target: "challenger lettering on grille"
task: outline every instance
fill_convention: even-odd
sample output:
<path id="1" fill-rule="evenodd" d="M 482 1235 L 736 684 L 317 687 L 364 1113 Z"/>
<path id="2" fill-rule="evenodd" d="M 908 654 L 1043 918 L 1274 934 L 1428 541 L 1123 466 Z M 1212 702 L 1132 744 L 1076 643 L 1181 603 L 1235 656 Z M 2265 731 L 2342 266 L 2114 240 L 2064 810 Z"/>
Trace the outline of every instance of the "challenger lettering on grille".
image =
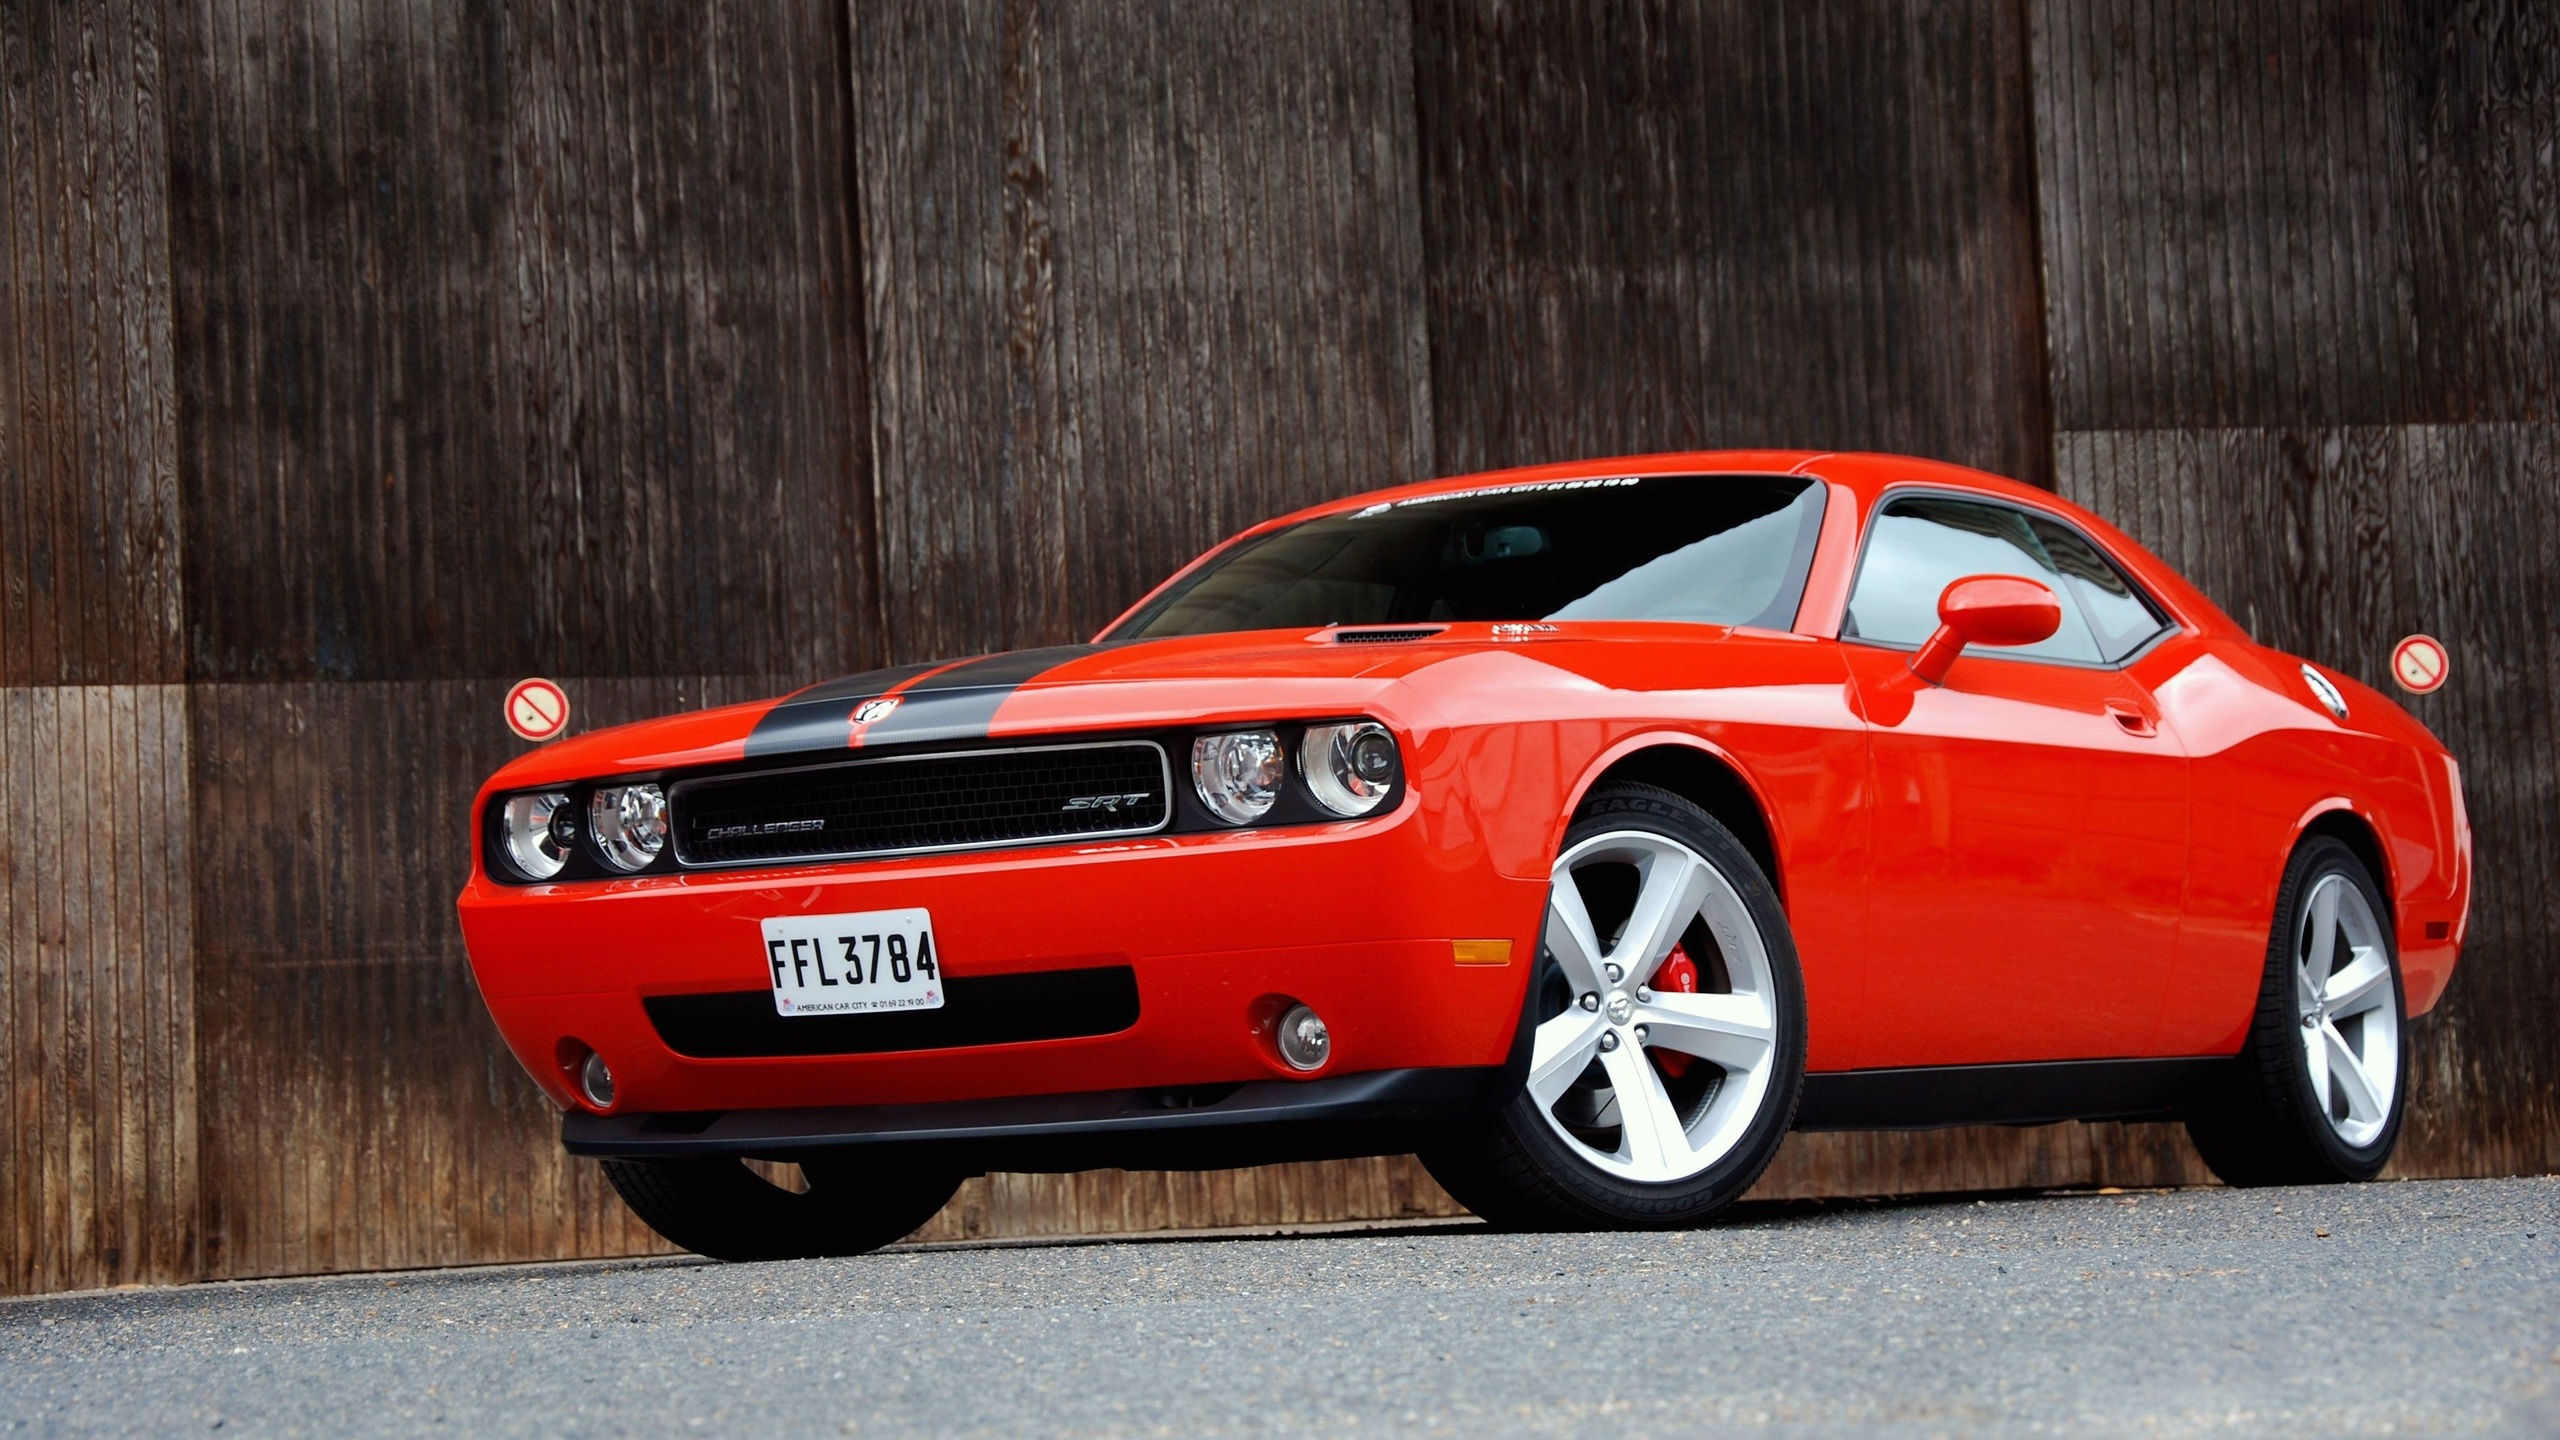
<path id="1" fill-rule="evenodd" d="M 827 823 L 823 818 L 804 819 L 718 826 L 708 829 L 704 838 L 708 840 L 719 840 L 803 833 L 822 831 Z"/>

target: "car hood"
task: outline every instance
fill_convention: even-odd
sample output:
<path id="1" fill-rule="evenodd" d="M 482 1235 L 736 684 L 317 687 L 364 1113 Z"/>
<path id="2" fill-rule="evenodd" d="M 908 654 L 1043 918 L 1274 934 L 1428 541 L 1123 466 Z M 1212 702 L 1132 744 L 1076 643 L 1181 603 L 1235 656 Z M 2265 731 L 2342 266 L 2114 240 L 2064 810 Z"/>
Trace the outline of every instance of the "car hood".
<path id="1" fill-rule="evenodd" d="M 1053 647 L 881 669 L 814 684 L 778 699 L 704 710 L 591 732 L 529 752 L 492 778 L 494 789 L 783 756 L 1045 734 L 1362 712 L 1414 674 L 1474 652 L 1608 638 L 1618 628 L 1473 624 L 1243 633 Z"/>

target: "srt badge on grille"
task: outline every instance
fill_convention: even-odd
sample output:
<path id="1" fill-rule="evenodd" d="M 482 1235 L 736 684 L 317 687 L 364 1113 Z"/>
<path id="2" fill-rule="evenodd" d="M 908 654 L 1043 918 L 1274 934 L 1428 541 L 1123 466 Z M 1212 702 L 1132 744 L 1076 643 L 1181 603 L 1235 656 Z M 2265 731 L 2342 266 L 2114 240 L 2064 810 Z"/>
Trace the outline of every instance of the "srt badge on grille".
<path id="1" fill-rule="evenodd" d="M 1133 808 L 1147 803 L 1152 797 L 1145 793 L 1134 793 L 1071 797 L 1061 808 L 1062 812 L 1087 811 L 1116 812 L 1124 808 Z"/>
<path id="2" fill-rule="evenodd" d="M 714 841 L 822 831 L 827 823 L 823 818 L 810 818 L 712 827 L 705 832 L 705 841 Z"/>

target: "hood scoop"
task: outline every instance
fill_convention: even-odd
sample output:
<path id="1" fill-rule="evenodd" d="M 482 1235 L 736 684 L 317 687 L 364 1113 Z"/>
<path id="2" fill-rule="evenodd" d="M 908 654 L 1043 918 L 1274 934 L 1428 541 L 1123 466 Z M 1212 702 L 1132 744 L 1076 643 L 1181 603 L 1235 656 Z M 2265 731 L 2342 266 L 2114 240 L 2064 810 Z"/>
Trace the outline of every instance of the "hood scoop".
<path id="1" fill-rule="evenodd" d="M 1419 641 L 1441 634 L 1447 627 L 1436 625 L 1349 628 L 1338 628 L 1316 637 L 1334 644 L 1377 644 Z"/>

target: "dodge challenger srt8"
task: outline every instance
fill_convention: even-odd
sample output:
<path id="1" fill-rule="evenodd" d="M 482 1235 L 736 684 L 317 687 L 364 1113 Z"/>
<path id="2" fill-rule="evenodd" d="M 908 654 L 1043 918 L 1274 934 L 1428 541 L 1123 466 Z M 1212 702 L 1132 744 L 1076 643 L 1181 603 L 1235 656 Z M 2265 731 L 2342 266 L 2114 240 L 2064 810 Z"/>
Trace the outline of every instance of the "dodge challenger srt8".
<path id="1" fill-rule="evenodd" d="M 2355 680 L 2263 646 L 2126 535 L 2051 494 L 1955 466 L 1883 455 L 1713 452 L 1565 465 L 1414 484 L 1321 506 L 1249 529 L 1176 574 L 1088 644 L 881 670 L 746 704 L 588 733 L 526 753 L 486 783 L 460 916 L 481 990 L 513 1052 L 562 1108 L 565 1147 L 597 1158 L 635 1212 L 679 1246 L 734 1259 L 860 1252 L 908 1234 L 975 1172 L 1194 1167 L 1415 1151 L 1456 1198 L 1493 1222 L 1529 1227 L 1693 1224 L 1747 1189 L 1789 1131 L 2137 1117 L 2182 1119 L 2214 1170 L 2236 1184 L 2366 1179 L 2386 1162 L 2402 1118 L 2405 1023 L 2438 1003 L 2465 936 L 2471 847 L 2455 761 L 2421 724 Z"/>

